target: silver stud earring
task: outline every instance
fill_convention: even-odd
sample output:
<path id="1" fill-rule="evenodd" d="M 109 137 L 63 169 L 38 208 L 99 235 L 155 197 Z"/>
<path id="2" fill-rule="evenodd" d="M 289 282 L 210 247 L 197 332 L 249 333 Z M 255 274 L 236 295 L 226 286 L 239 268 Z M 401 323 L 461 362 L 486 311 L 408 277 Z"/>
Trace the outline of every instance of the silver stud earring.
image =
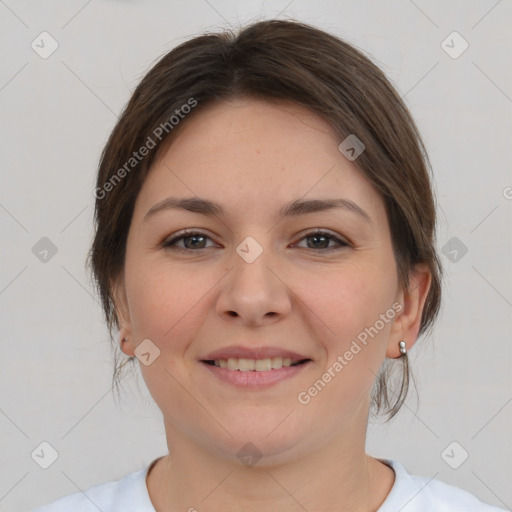
<path id="1" fill-rule="evenodd" d="M 407 354 L 406 343 L 405 341 L 400 341 L 399 344 L 399 349 L 401 356 L 403 356 Z"/>

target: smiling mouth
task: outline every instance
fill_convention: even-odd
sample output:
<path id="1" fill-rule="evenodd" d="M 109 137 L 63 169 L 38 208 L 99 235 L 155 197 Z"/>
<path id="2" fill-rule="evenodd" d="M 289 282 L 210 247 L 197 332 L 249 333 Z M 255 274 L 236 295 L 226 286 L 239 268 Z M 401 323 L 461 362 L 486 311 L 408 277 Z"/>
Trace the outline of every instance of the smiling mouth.
<path id="1" fill-rule="evenodd" d="M 272 357 L 274 358 L 258 359 L 234 358 L 211 360 L 203 360 L 202 362 L 211 366 L 215 366 L 229 370 L 245 372 L 260 372 L 276 370 L 285 367 L 298 366 L 307 362 L 311 361 L 311 359 L 305 359 L 294 361 L 290 358 Z"/>

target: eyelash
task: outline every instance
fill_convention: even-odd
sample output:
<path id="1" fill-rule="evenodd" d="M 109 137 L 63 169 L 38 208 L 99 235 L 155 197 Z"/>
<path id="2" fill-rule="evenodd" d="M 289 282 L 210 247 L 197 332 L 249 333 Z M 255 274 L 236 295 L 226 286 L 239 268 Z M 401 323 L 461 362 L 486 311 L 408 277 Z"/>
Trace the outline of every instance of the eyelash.
<path id="1" fill-rule="evenodd" d="M 176 243 L 187 238 L 191 238 L 198 235 L 210 239 L 212 239 L 203 233 L 189 230 L 185 230 L 173 238 L 165 240 L 162 244 L 163 248 L 179 252 L 199 251 L 203 249 L 207 249 L 210 247 L 205 247 L 197 249 L 193 249 L 178 247 Z M 341 249 L 345 247 L 350 247 L 349 243 L 326 231 L 318 230 L 305 233 L 299 240 L 299 242 L 307 238 L 317 236 L 325 237 L 330 241 L 335 241 L 340 245 L 337 247 L 331 247 L 320 249 L 323 252 L 330 252 Z M 314 248 L 300 247 L 302 248 L 315 250 Z"/>

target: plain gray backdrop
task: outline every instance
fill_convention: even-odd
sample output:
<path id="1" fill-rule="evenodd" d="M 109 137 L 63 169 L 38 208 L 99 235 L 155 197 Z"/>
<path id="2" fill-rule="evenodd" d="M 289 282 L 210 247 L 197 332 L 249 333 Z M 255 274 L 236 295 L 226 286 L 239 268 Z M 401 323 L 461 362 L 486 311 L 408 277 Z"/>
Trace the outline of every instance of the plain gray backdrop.
<path id="1" fill-rule="evenodd" d="M 24 511 L 102 482 L 119 479 L 167 452 L 162 417 L 139 376 L 125 378 L 121 404 L 116 403 L 110 390 L 113 358 L 100 306 L 84 266 L 92 236 L 95 174 L 100 152 L 122 109 L 145 72 L 170 48 L 204 31 L 221 29 L 276 16 L 308 22 L 342 37 L 369 54 L 383 70 L 406 101 L 422 133 L 433 165 L 439 210 L 438 246 L 445 269 L 444 304 L 433 335 L 420 339 L 409 354 L 418 385 L 419 403 L 413 389 L 404 408 L 390 424 L 372 421 L 368 433 L 368 454 L 401 460 L 409 472 L 439 479 L 470 491 L 483 500 L 506 509 L 512 507 L 511 385 L 512 293 L 512 157 L 511 0 L 501 0 L 266 1 L 204 0 L 179 1 L 95 0 L 50 1 L 0 0 L 0 118 L 2 125 L 0 209 L 0 289 L 2 365 L 0 372 L 0 511 Z M 36 453 L 52 454 L 52 448 L 59 455 L 47 469 Z"/>

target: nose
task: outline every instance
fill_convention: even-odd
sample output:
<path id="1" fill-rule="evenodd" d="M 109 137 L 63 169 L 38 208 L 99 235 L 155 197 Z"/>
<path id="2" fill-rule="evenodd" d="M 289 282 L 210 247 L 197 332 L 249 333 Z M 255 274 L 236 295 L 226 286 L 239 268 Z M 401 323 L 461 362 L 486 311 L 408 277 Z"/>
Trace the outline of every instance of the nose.
<path id="1" fill-rule="evenodd" d="M 216 305 L 217 314 L 225 320 L 249 326 L 258 326 L 275 323 L 290 313 L 292 304 L 291 292 L 275 260 L 270 257 L 269 250 L 265 249 L 255 261 L 248 262 L 235 251 L 232 258 L 233 266 L 222 282 Z"/>

